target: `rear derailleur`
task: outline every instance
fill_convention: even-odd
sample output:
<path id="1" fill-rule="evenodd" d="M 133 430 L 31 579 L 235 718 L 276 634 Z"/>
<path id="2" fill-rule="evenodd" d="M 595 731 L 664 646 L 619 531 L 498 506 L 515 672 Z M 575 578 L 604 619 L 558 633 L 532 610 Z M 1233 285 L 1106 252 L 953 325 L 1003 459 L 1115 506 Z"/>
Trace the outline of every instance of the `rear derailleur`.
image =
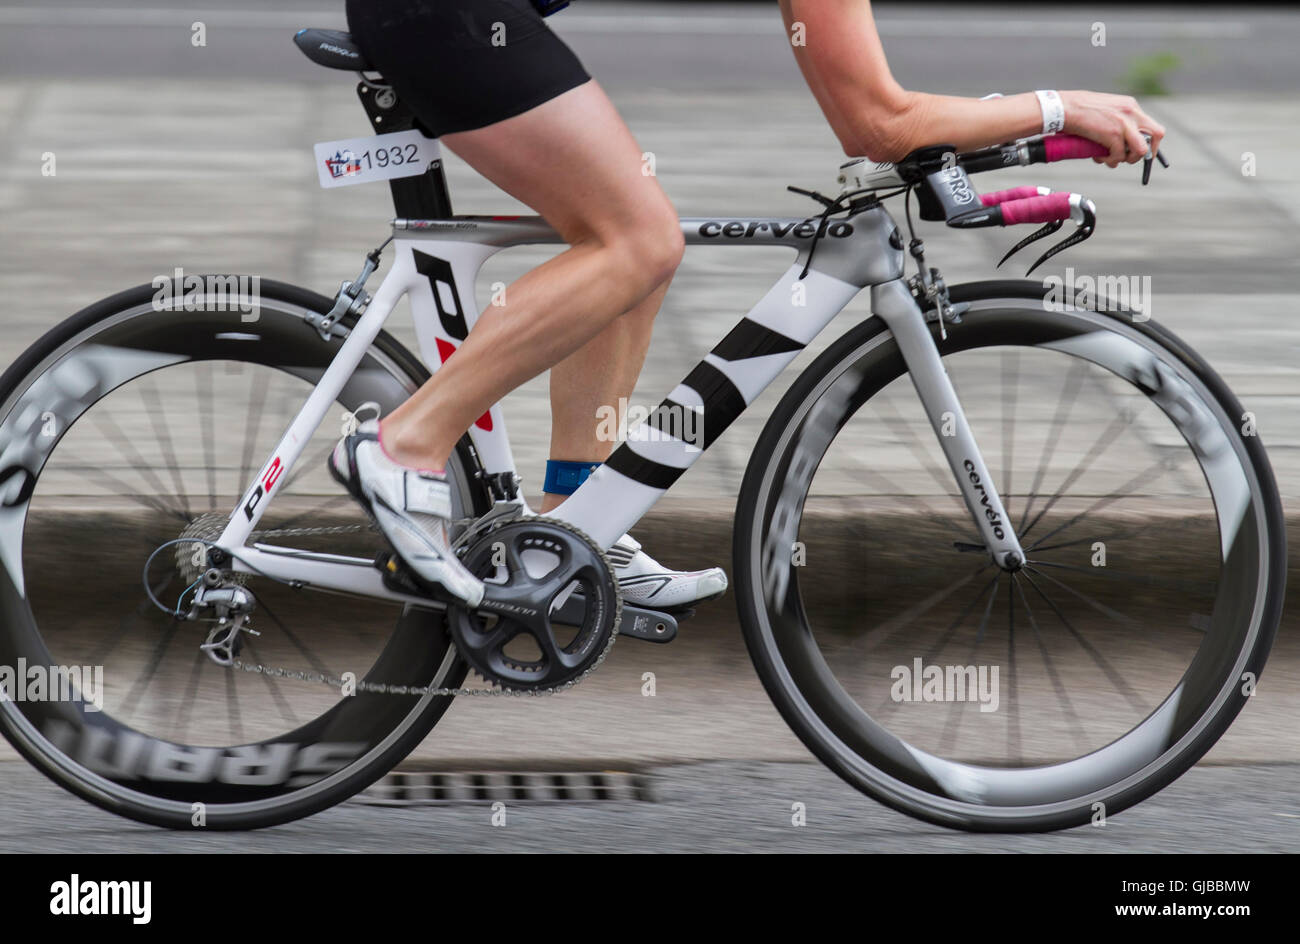
<path id="1" fill-rule="evenodd" d="M 261 635 L 249 625 L 251 614 L 256 605 L 256 599 L 250 590 L 240 583 L 227 579 L 227 574 L 214 566 L 203 573 L 187 613 L 178 614 L 178 618 L 194 621 L 203 620 L 212 621 L 214 625 L 199 648 L 216 664 L 229 667 L 242 650 L 244 634 Z"/>

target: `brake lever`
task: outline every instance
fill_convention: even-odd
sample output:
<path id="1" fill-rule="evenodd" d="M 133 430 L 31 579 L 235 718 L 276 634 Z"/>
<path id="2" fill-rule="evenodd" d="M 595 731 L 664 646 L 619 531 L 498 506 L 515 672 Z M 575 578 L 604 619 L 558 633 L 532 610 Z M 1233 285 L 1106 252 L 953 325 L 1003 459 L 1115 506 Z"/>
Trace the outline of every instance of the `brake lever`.
<path id="1" fill-rule="evenodd" d="M 1143 136 L 1147 143 L 1148 147 L 1148 151 L 1143 161 L 1142 185 L 1147 186 L 1149 182 L 1154 159 L 1159 161 L 1162 167 L 1167 168 L 1170 166 L 1168 161 L 1159 149 L 1154 150 L 1150 147 L 1152 138 L 1149 134 L 1143 133 Z"/>
<path id="2" fill-rule="evenodd" d="M 1084 217 L 1071 235 L 1046 251 L 1025 273 L 1026 277 L 1032 273 L 1038 266 L 1057 254 L 1088 239 L 1095 231 L 1096 215 L 1090 208 L 1086 200 L 1080 207 Z"/>
<path id="3" fill-rule="evenodd" d="M 1046 237 L 1058 231 L 1064 224 L 1060 221 L 1053 221 L 1046 224 L 1018 242 L 1010 249 L 1006 253 L 998 263 L 996 267 L 1000 267 L 1014 254 L 1031 243 Z"/>

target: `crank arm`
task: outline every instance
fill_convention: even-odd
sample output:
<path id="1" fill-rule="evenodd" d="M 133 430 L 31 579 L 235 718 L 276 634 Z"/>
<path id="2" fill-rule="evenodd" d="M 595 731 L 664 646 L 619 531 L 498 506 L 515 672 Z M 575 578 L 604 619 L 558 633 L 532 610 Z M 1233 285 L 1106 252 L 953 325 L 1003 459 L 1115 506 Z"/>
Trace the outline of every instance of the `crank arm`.
<path id="1" fill-rule="evenodd" d="M 618 634 L 656 643 L 669 643 L 676 637 L 678 626 L 676 618 L 668 613 L 637 607 L 623 602 Z M 570 625 L 582 623 L 586 604 L 580 595 L 572 594 L 552 616 L 553 621 Z"/>

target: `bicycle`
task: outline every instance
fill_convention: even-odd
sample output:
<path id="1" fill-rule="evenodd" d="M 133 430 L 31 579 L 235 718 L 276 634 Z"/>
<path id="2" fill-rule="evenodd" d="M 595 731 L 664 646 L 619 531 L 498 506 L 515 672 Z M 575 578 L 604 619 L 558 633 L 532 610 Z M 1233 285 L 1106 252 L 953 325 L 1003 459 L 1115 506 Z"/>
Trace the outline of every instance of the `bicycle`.
<path id="1" fill-rule="evenodd" d="M 1072 220 L 1077 230 L 1059 249 L 1092 233 L 1096 207 L 1084 197 L 1023 187 L 979 196 L 970 174 L 1096 154 L 1089 142 L 1058 135 L 962 153 L 927 147 L 890 166 L 855 160 L 840 167 L 840 192 L 810 218 L 683 218 L 687 244 L 788 246 L 798 257 L 757 304 L 550 518 L 527 512 L 499 404 L 467 431 L 451 460 L 460 552 L 489 589 L 476 611 L 415 582 L 347 496 L 323 477 L 323 458 L 339 433 L 326 419 L 340 406 L 345 427 L 367 400 L 392 410 L 456 349 L 478 316 L 472 288 L 481 263 L 505 247 L 560 242 L 540 218 L 453 215 L 437 146 L 342 32 L 304 30 L 296 42 L 317 63 L 359 72 L 358 93 L 377 137 L 322 155 L 323 175 L 387 174 L 397 212 L 390 238 L 332 298 L 269 279 L 247 293 L 223 275 L 160 302 L 155 285 L 135 287 L 86 308 L 44 335 L 0 377 L 0 666 L 105 667 L 97 705 L 84 675 L 53 700 L 0 688 L 0 724 L 11 743 L 53 781 L 113 813 L 172 828 L 253 828 L 285 822 L 342 802 L 394 767 L 430 732 L 456 695 L 537 695 L 565 689 L 595 670 L 618 635 L 667 643 L 682 615 L 624 606 L 602 550 L 632 526 L 853 297 L 869 288 L 872 313 L 817 356 L 778 403 L 755 446 L 737 499 L 733 564 L 740 625 L 757 672 L 781 714 L 814 755 L 857 789 L 910 816 L 964 830 L 1034 831 L 1080 825 L 1131 806 L 1182 774 L 1218 739 L 1254 690 L 1280 617 L 1286 552 L 1281 505 L 1262 443 L 1242 427 L 1245 410 L 1209 366 L 1175 335 L 1119 305 L 1069 292 L 1066 305 L 1046 304 L 1043 283 L 1014 279 L 947 286 L 912 227 L 913 194 L 923 219 L 965 228 L 1038 221 L 1037 238 Z M 423 361 L 381 329 L 401 297 L 409 297 Z M 265 413 L 278 405 L 290 417 L 270 450 L 258 446 Z M 907 243 L 883 201 L 902 195 L 912 238 Z M 372 297 L 364 288 L 390 244 L 395 261 Z M 140 584 L 144 591 L 104 621 L 113 592 Z M 994 464 L 976 442 L 1002 435 Z M 465 687 L 471 666 L 493 686 Z"/>

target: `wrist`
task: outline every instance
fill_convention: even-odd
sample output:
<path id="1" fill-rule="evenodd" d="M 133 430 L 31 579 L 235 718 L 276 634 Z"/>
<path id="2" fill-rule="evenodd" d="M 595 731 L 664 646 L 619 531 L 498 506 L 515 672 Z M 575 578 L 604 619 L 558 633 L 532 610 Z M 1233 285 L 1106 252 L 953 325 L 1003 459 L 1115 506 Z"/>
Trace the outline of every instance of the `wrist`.
<path id="1" fill-rule="evenodd" d="M 1056 133 L 1064 130 L 1065 122 L 1065 107 L 1064 98 L 1058 90 L 1037 90 L 1034 94 L 1038 101 L 1041 114 L 1041 133 L 1046 134 Z"/>

